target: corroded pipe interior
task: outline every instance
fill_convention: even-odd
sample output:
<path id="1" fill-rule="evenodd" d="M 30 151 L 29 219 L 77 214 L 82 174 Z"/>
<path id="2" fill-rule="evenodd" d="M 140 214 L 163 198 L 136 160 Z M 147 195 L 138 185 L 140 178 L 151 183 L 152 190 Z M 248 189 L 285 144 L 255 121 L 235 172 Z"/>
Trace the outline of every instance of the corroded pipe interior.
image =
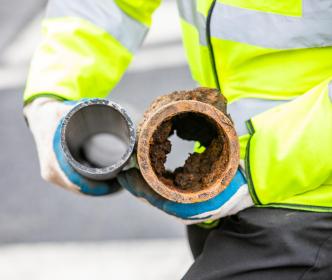
<path id="1" fill-rule="evenodd" d="M 211 182 L 215 181 L 216 170 L 225 169 L 228 162 L 228 149 L 227 142 L 224 141 L 225 136 L 223 131 L 214 120 L 203 114 L 192 112 L 188 112 L 178 114 L 171 118 L 162 122 L 153 134 L 153 140 L 150 145 L 150 157 L 152 168 L 160 180 L 167 185 L 173 188 L 177 188 L 184 191 L 194 192 L 208 188 Z M 200 153 L 192 151 L 188 156 L 183 166 L 176 168 L 173 172 L 166 170 L 165 165 L 166 159 L 172 148 L 169 137 L 175 133 L 179 137 L 185 140 L 197 141 L 196 145 L 200 145 Z"/>
<path id="2" fill-rule="evenodd" d="M 239 144 L 233 124 L 225 112 L 225 108 L 215 90 L 209 91 L 200 88 L 193 91 L 176 93 L 164 96 L 151 105 L 140 126 L 138 139 L 137 158 L 143 176 L 148 183 L 157 193 L 170 200 L 183 203 L 191 203 L 205 201 L 217 195 L 226 188 L 236 172 L 239 162 Z M 172 148 L 169 137 L 175 133 L 182 139 L 198 141 L 201 145 L 200 149 L 201 153 L 193 151 L 188 157 L 184 165 L 172 171 L 165 169 L 166 159 Z M 224 109 L 223 113 L 220 108 Z"/>

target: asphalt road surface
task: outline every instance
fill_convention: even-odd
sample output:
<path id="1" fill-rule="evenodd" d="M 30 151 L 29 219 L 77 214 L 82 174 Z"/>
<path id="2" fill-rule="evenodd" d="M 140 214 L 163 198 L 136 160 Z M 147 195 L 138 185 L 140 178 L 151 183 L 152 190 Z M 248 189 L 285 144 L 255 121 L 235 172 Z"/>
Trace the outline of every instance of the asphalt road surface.
<path id="1" fill-rule="evenodd" d="M 119 239 L 160 238 L 184 237 L 184 227 L 168 216 L 134 198 L 125 191 L 110 197 L 94 198 L 76 195 L 42 181 L 40 177 L 36 151 L 31 134 L 25 124 L 22 114 L 22 93 L 25 81 L 17 74 L 28 66 L 26 61 L 16 64 L 12 67 L 3 62 L 10 57 L 5 55 L 5 46 L 8 53 L 13 53 L 13 49 L 25 49 L 25 44 L 14 45 L 15 41 L 24 30 L 23 26 L 30 22 L 40 10 L 44 1 L 0 1 L 1 7 L 7 6 L 0 14 L 0 30 L 3 37 L 0 41 L 0 48 L 4 50 L 0 57 L 0 83 L 4 84 L 0 89 L 0 189 L 0 243 L 55 241 L 88 241 Z M 139 119 L 146 107 L 155 97 L 175 90 L 193 88 L 194 84 L 184 63 L 183 53 L 176 50 L 182 47 L 177 32 L 173 37 L 172 28 L 168 27 L 169 33 L 167 42 L 152 38 L 150 43 L 138 58 L 138 62 L 133 64 L 131 71 L 127 73 L 111 95 L 111 99 L 126 107 L 135 120 Z M 21 50 L 14 52 L 14 56 L 21 55 Z M 18 4 L 23 5 L 21 9 L 14 9 Z M 20 12 L 16 16 L 14 10 Z M 10 79 L 15 82 L 6 83 Z M 11 17 L 6 13 L 12 13 Z"/>
<path id="2" fill-rule="evenodd" d="M 11 41 L 15 39 L 17 32 L 24 28 L 24 25 L 32 19 L 37 11 L 41 10 L 45 6 L 46 0 L 27 0 L 23 1 L 17 0 L 0 0 L 0 29 L 1 33 L 0 40 L 0 51 L 2 51 Z"/>

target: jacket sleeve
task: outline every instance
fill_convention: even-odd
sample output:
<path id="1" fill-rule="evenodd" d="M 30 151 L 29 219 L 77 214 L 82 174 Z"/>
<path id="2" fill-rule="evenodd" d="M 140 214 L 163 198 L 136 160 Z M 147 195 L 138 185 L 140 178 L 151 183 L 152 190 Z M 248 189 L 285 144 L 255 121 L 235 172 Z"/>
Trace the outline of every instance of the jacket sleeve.
<path id="1" fill-rule="evenodd" d="M 50 0 L 47 7 L 45 18 L 42 23 L 42 40 L 35 52 L 31 64 L 24 96 L 25 104 L 36 97 L 49 95 L 68 100 L 77 100 L 82 98 L 105 97 L 119 81 L 131 61 L 133 54 L 142 43 L 151 23 L 151 16 L 153 12 L 160 4 L 160 0 Z"/>
<path id="2" fill-rule="evenodd" d="M 318 201 L 327 206 L 331 206 L 332 146 L 332 76 L 302 95 L 289 102 L 266 111 L 252 118 L 248 123 L 251 136 L 247 146 L 246 161 L 246 170 L 248 177 L 248 184 L 253 198 L 256 204 L 271 204 L 275 203 L 316 205 Z M 324 188 L 314 196 L 310 192 L 326 185 L 327 192 L 323 194 Z"/>

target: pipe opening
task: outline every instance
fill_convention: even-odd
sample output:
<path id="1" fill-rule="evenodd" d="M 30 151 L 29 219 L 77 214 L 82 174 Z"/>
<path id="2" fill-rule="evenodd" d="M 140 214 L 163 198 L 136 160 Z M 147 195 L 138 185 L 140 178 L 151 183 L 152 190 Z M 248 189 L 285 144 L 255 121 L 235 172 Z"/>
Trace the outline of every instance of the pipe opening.
<path id="1" fill-rule="evenodd" d="M 70 118 L 66 126 L 65 141 L 69 152 L 74 160 L 86 167 L 91 168 L 103 168 L 108 167 L 122 160 L 124 156 L 130 148 L 130 130 L 127 121 L 119 111 L 110 106 L 102 104 L 89 104 L 89 106 L 84 107 L 75 112 Z"/>
<path id="2" fill-rule="evenodd" d="M 170 141 L 172 148 L 169 154 L 167 154 L 167 160 L 166 158 L 165 166 L 166 170 L 168 170 L 172 172 L 178 167 L 180 167 L 184 165 L 185 161 L 188 157 L 188 155 L 194 151 L 196 141 L 185 140 L 179 137 L 175 131 L 168 139 Z"/>
<path id="3" fill-rule="evenodd" d="M 228 146 L 224 132 L 218 125 L 216 121 L 206 115 L 195 112 L 182 112 L 162 122 L 153 133 L 152 140 L 150 144 L 150 159 L 152 167 L 159 180 L 165 184 L 182 192 L 194 192 L 203 190 L 210 187 L 218 178 L 222 170 L 225 170 L 229 159 L 229 151 Z M 204 151 L 200 153 L 192 151 L 185 161 L 184 165 L 176 168 L 173 171 L 166 168 L 165 165 L 168 155 L 172 149 L 172 144 L 169 138 L 175 134 L 182 139 L 190 141 L 198 141 L 200 145 L 205 147 Z"/>

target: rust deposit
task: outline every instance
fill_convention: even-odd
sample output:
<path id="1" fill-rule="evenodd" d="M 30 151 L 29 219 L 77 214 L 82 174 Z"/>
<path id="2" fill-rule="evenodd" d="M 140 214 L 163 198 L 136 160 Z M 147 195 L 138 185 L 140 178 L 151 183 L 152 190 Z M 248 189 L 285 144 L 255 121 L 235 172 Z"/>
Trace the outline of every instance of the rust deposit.
<path id="1" fill-rule="evenodd" d="M 144 118 L 138 129 L 138 161 L 143 177 L 156 192 L 169 199 L 177 202 L 190 203 L 207 200 L 221 192 L 228 184 L 235 173 L 239 162 L 239 145 L 233 124 L 226 112 L 226 100 L 217 90 L 205 88 L 199 88 L 189 91 L 181 91 L 162 96 L 155 100 L 144 114 Z M 183 166 L 178 167 L 172 171 L 165 168 L 167 156 L 172 151 L 172 145 L 169 137 L 175 134 L 183 140 L 196 141 L 202 146 L 204 151 L 199 153 L 194 151 L 188 155 Z"/>

